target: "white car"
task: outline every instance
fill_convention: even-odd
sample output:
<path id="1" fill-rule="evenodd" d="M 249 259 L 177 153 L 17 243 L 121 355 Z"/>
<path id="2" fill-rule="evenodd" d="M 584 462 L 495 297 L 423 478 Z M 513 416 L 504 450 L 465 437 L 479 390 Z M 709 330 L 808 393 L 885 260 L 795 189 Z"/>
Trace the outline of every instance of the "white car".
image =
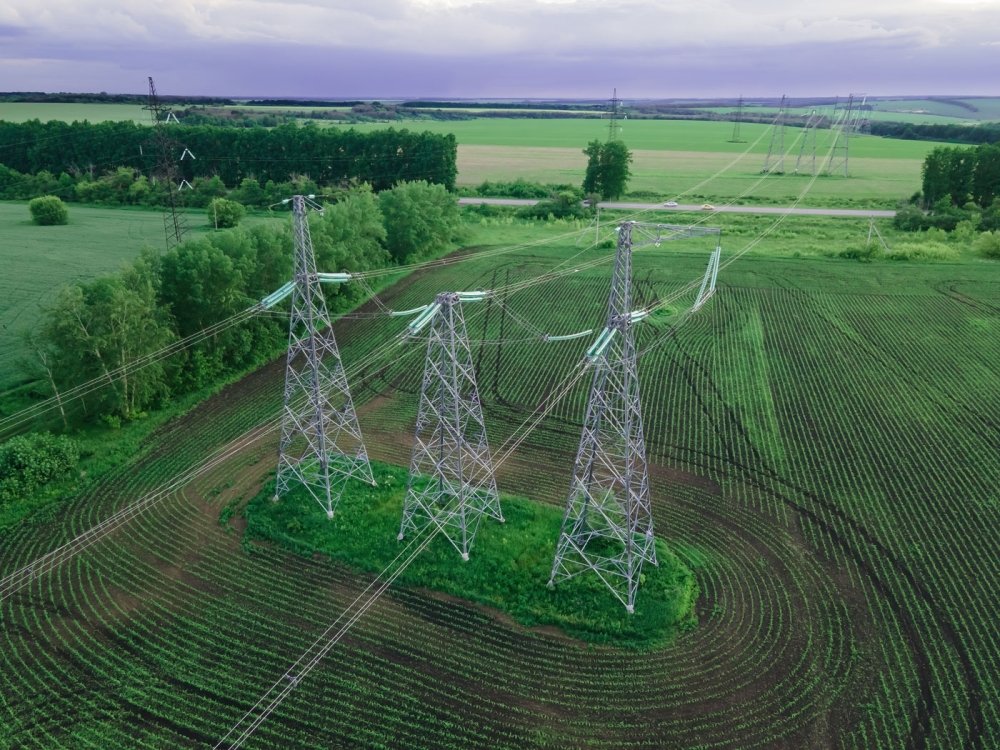
<path id="1" fill-rule="evenodd" d="M 667 201 L 663 203 L 664 208 L 665 207 L 677 207 L 678 203 L 675 201 L 670 200 L 672 201 Z"/>

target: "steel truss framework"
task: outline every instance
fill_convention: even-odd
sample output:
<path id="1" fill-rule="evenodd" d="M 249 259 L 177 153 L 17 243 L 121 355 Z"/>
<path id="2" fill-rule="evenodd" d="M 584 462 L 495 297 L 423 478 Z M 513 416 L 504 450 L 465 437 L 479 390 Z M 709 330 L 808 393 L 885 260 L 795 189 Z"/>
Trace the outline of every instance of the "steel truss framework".
<path id="1" fill-rule="evenodd" d="M 398 540 L 402 540 L 408 532 L 418 532 L 432 524 L 447 537 L 466 561 L 482 519 L 486 515 L 503 522 L 491 455 L 488 444 L 462 308 L 462 293 L 440 293 L 411 329 L 416 330 L 431 318 L 409 477 Z"/>
<path id="2" fill-rule="evenodd" d="M 849 176 L 849 158 L 850 136 L 851 132 L 854 127 L 854 94 L 850 94 L 848 98 L 845 114 L 841 121 L 836 133 L 826 173 L 831 175 L 840 170 L 841 164 L 843 168 L 843 176 Z M 833 127 L 837 127 L 835 122 Z"/>
<path id="3" fill-rule="evenodd" d="M 292 198 L 295 256 L 283 412 L 275 500 L 286 494 L 294 483 L 302 483 L 331 519 L 347 481 L 352 478 L 375 484 L 321 286 L 324 274 L 317 274 L 313 248 L 306 215 L 306 197 L 299 195 Z"/>
<path id="4" fill-rule="evenodd" d="M 767 174 L 771 173 L 784 174 L 784 163 L 785 155 L 784 151 L 786 108 L 786 96 L 783 95 L 780 101 L 779 110 L 774 122 L 769 148 L 761 172 Z"/>
<path id="5" fill-rule="evenodd" d="M 149 93 L 147 105 L 143 108 L 150 112 L 153 126 L 153 140 L 156 151 L 157 163 L 155 177 L 163 181 L 166 188 L 167 205 L 164 210 L 164 223 L 166 246 L 168 250 L 182 241 L 188 229 L 186 216 L 182 209 L 183 199 L 179 192 L 185 181 L 178 183 L 178 171 L 176 167 L 174 153 L 181 147 L 166 131 L 165 124 L 171 122 L 178 123 L 177 117 L 163 106 L 158 96 L 153 78 L 148 76 Z M 190 153 L 185 147 L 180 158 Z"/>
<path id="6" fill-rule="evenodd" d="M 799 174 L 803 161 L 804 156 L 809 160 L 810 166 L 808 172 L 811 176 L 816 174 L 816 158 L 817 136 L 818 125 L 822 118 L 815 109 L 811 111 L 804 125 L 804 132 L 801 138 L 800 148 L 796 161 L 794 169 L 794 174 Z M 810 154 L 807 158 L 807 153 Z"/>
<path id="7" fill-rule="evenodd" d="M 594 371 L 586 415 L 549 585 L 590 571 L 596 574 L 632 613 L 643 563 L 657 564 L 650 501 L 649 482 L 641 410 L 633 326 L 638 317 L 631 310 L 631 258 L 634 228 L 655 239 L 665 237 L 663 225 L 643 226 L 628 221 L 619 227 L 615 262 L 607 312 L 607 342 L 591 361 Z"/>

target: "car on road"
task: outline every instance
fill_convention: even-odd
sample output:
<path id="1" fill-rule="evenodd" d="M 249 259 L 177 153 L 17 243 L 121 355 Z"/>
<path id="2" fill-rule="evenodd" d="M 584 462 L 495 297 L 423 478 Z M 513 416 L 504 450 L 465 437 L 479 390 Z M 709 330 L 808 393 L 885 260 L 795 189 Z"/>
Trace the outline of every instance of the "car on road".
<path id="1" fill-rule="evenodd" d="M 702 211 L 703 210 L 715 210 L 715 209 L 714 205 L 707 203 L 706 203 L 701 206 Z"/>
<path id="2" fill-rule="evenodd" d="M 677 207 L 678 203 L 675 201 L 670 200 L 672 201 L 667 201 L 663 203 L 664 208 L 665 207 Z"/>

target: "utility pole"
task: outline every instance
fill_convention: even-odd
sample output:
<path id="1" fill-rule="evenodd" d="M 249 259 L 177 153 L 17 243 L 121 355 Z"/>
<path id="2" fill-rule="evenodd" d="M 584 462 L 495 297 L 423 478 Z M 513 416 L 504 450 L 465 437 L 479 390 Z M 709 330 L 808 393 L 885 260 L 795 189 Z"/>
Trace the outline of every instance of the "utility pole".
<path id="1" fill-rule="evenodd" d="M 148 76 L 148 102 L 144 108 L 150 112 L 153 128 L 153 141 L 157 159 L 154 179 L 161 180 L 166 191 L 167 205 L 164 212 L 164 224 L 167 250 L 181 242 L 188 229 L 186 217 L 182 209 L 183 202 L 178 181 L 178 173 L 173 154 L 180 148 L 178 143 L 167 133 L 166 124 L 170 122 L 178 123 L 176 116 L 162 105 L 158 96 L 153 78 Z M 185 148 L 182 157 L 191 153 Z"/>
<path id="2" fill-rule="evenodd" d="M 640 401 L 636 350 L 632 325 L 646 314 L 632 312 L 631 263 L 633 221 L 620 224 L 605 328 L 587 354 L 594 369 L 584 426 L 548 586 L 589 571 L 596 574 L 632 614 L 643 562 L 657 564 L 650 501 L 649 482 Z"/>
<path id="3" fill-rule="evenodd" d="M 398 540 L 402 540 L 408 532 L 418 532 L 432 524 L 445 535 L 466 561 L 482 519 L 486 515 L 503 521 L 470 348 L 461 303 L 486 299 L 487 292 L 446 292 L 437 295 L 434 303 L 426 307 L 408 327 L 411 336 L 430 324 L 410 471 Z"/>
<path id="4" fill-rule="evenodd" d="M 742 120 L 744 100 L 741 94 L 738 101 L 738 107 L 736 117 L 734 123 L 734 128 L 730 142 L 735 143 L 743 143 L 746 141 L 740 138 L 740 125 Z"/>
<path id="5" fill-rule="evenodd" d="M 769 149 L 764 162 L 762 173 L 771 173 L 784 174 L 784 140 L 786 96 L 782 95 L 778 113 L 772 126 L 772 135 Z M 774 161 L 772 164 L 772 156 L 774 156 Z"/>
<path id="6" fill-rule="evenodd" d="M 321 286 L 322 282 L 350 280 L 348 274 L 318 274 L 306 213 L 308 197 L 297 195 L 291 197 L 295 248 L 294 270 L 282 424 L 275 496 L 276 501 L 296 483 L 302 483 L 331 519 L 348 479 L 353 478 L 375 485 Z"/>

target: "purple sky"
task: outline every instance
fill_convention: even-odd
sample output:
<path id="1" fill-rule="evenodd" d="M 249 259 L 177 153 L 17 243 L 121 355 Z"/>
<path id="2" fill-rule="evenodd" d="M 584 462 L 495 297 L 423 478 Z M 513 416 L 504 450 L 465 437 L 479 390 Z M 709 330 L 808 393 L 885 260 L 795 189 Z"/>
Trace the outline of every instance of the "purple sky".
<path id="1" fill-rule="evenodd" d="M 0 7 L 0 90 L 144 92 L 146 75 L 153 75 L 162 93 L 346 98 L 451 97 L 580 97 L 603 99 L 614 86 L 624 98 L 681 97 L 870 94 L 1000 94 L 1000 0 L 669 0 L 288 0 L 4 0 Z"/>

